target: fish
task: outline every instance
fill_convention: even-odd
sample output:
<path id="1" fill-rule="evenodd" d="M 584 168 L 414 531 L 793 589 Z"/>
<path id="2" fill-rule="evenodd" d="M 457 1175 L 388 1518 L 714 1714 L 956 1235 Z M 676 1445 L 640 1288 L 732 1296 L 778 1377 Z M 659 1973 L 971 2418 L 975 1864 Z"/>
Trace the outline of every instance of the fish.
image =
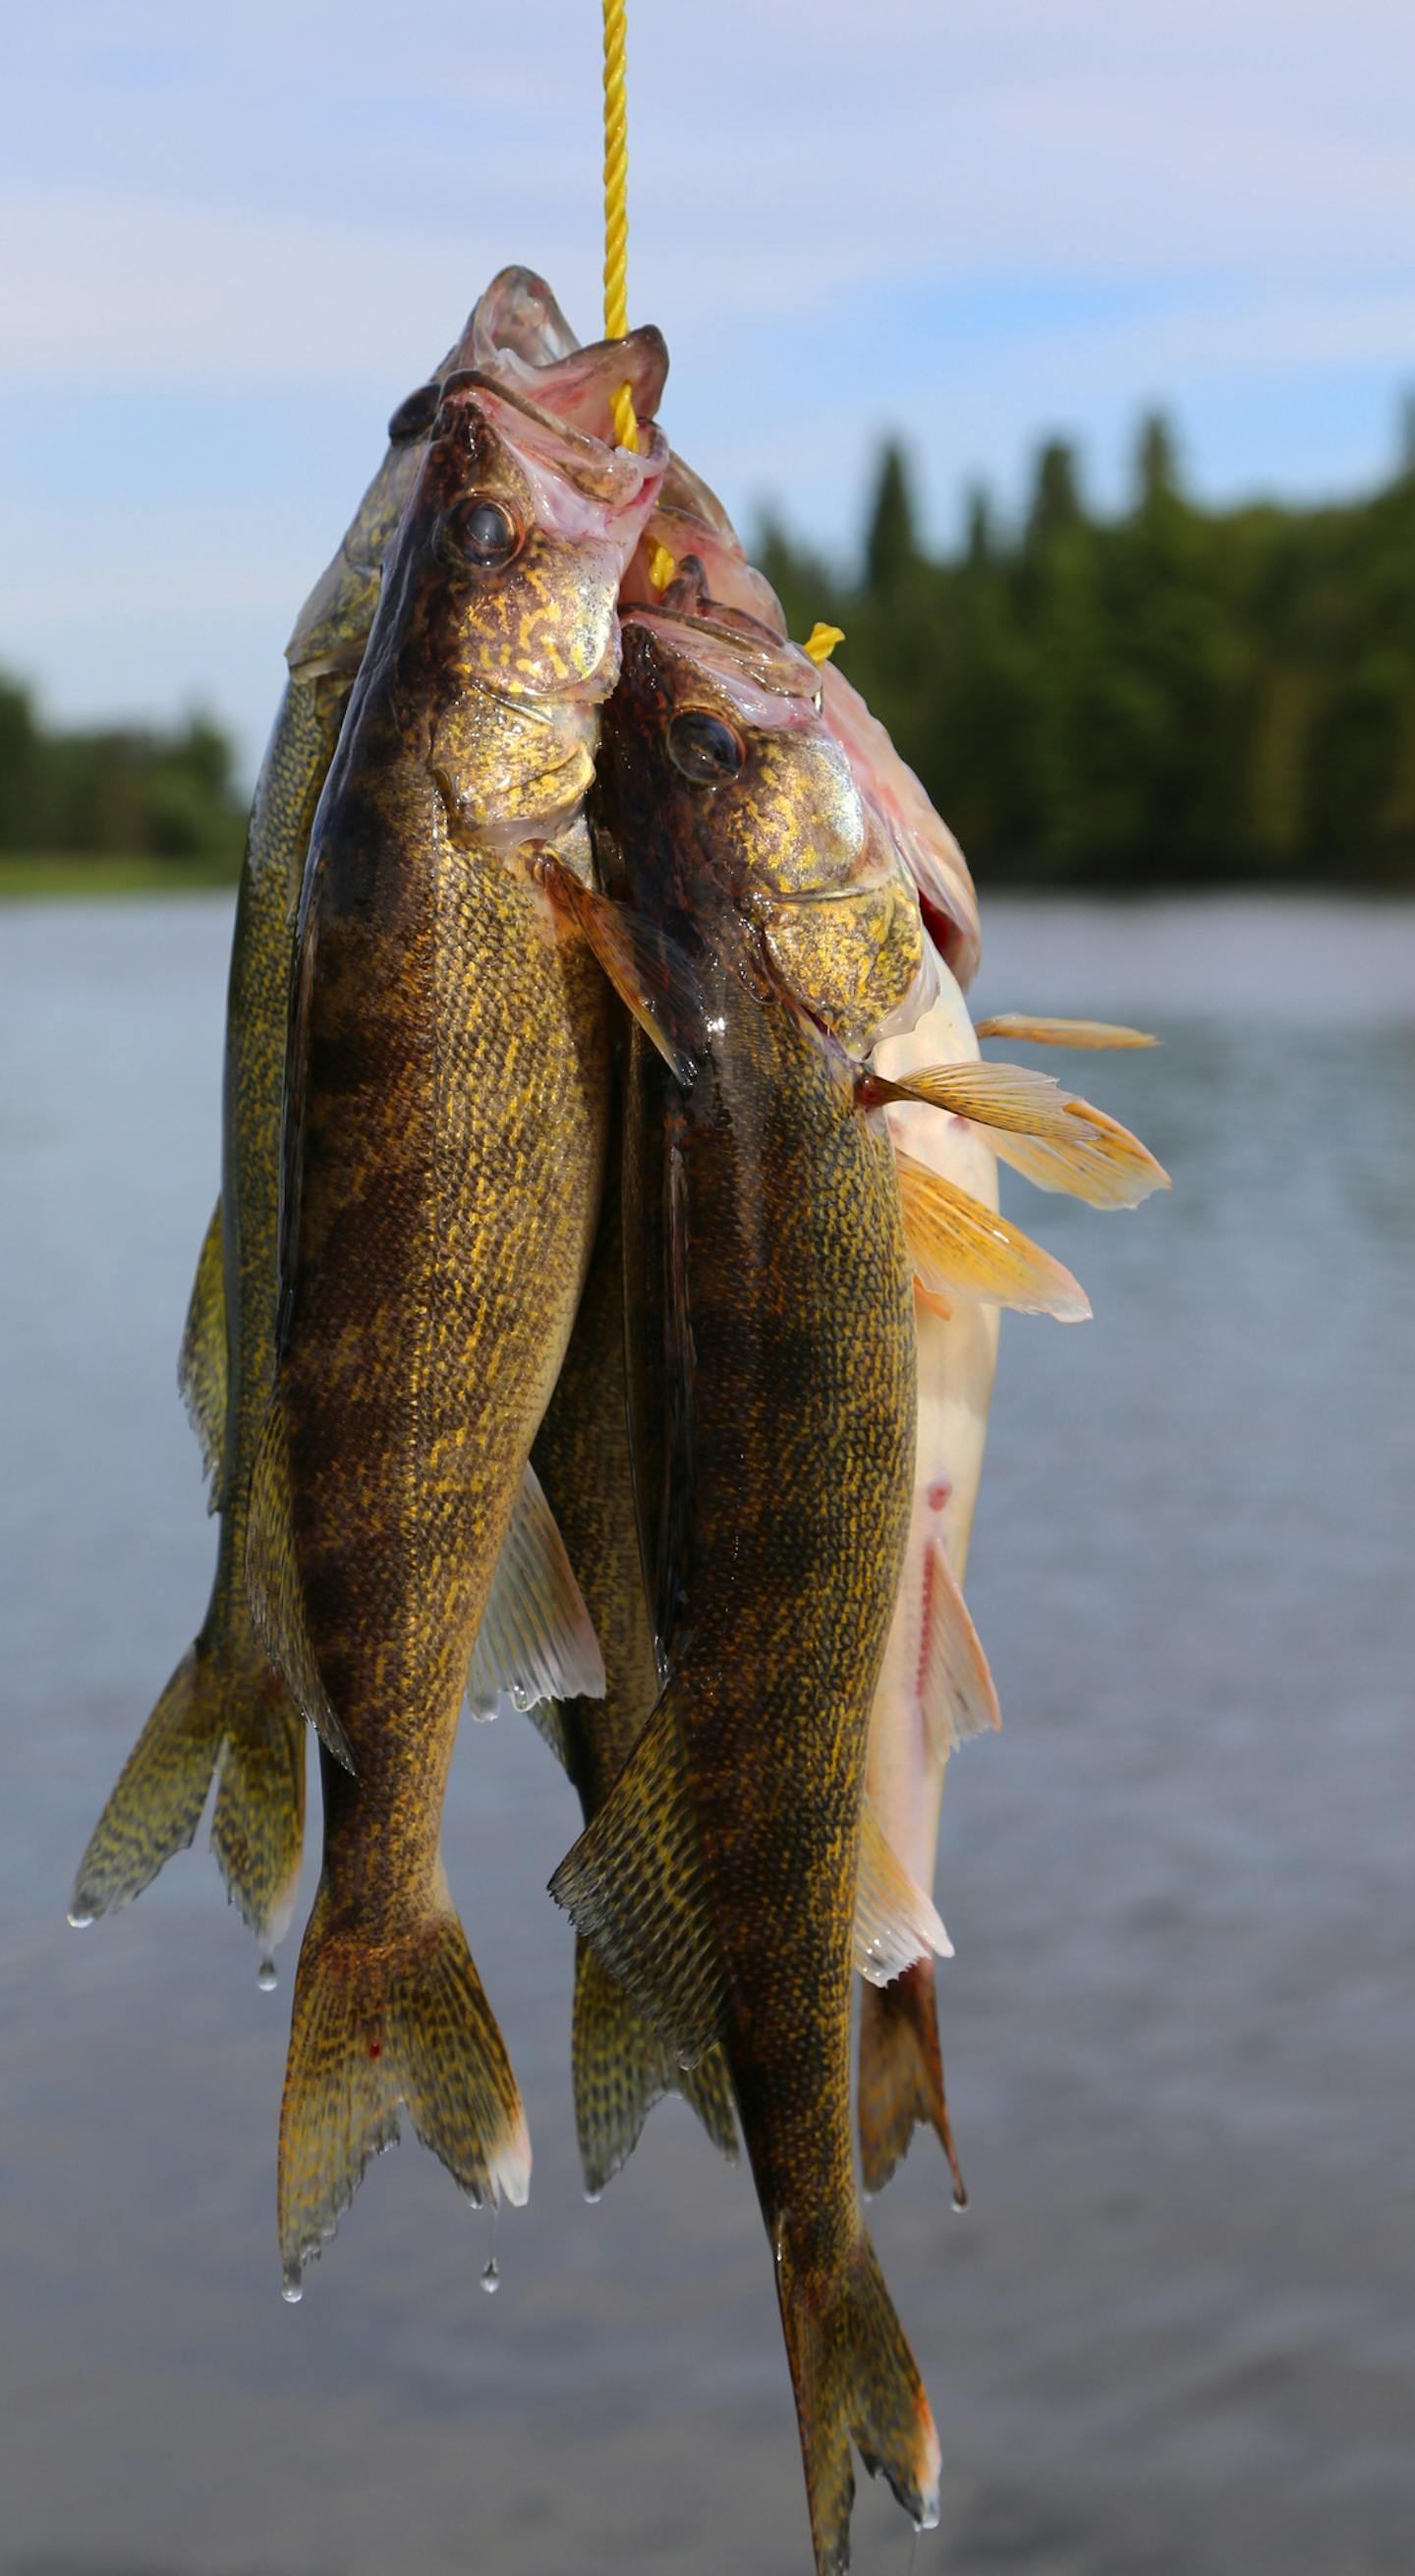
<path id="1" fill-rule="evenodd" d="M 531 1456 L 581 1587 L 602 1654 L 608 1683 L 603 1697 L 543 1701 L 530 1712 L 578 1792 L 586 1825 L 598 1814 L 658 1701 L 659 1673 L 638 1537 L 628 1425 L 624 1330 L 624 1272 L 618 1159 L 611 1148 L 602 1213 L 590 1269 L 565 1360 Z M 630 2155 L 654 2102 L 673 2091 L 682 2094 L 721 2153 L 735 2163 L 739 2147 L 730 2078 L 719 2049 L 688 2072 L 588 1944 L 577 1938 L 572 2031 L 572 2072 L 578 2145 L 586 2194 L 596 2200 Z"/>
<path id="2" fill-rule="evenodd" d="M 263 1950 L 262 1981 L 274 1983 L 269 1955 L 290 1923 L 304 1835 L 305 1719 L 252 1627 L 243 1578 L 249 1481 L 274 1369 L 280 1121 L 295 920 L 309 835 L 377 604 L 383 554 L 411 490 L 444 376 L 471 354 L 476 313 L 438 370 L 394 412 L 387 450 L 332 561 L 304 604 L 287 648 L 288 678 L 259 776 L 238 893 L 228 994 L 223 1095 L 223 1188 L 202 1244 L 179 1354 L 179 1384 L 201 1447 L 212 1511 L 221 1514 L 216 1569 L 204 1621 L 163 1691 L 84 1851 L 71 1898 L 71 1920 L 86 1922 L 130 1902 L 194 1837 L 215 1775 L 218 1782 L 210 1839 L 230 1897 Z"/>
<path id="3" fill-rule="evenodd" d="M 636 455 L 611 444 L 611 400 L 627 380 L 641 423 L 651 424 L 668 362 L 661 334 L 647 328 L 571 358 L 537 404 L 472 368 L 446 378 L 420 472 L 387 564 L 379 610 L 313 830 L 302 893 L 286 1083 L 276 1387 L 253 1472 L 246 1574 L 257 1624 L 322 1742 L 323 1866 L 297 1969 L 280 2129 L 278 2227 L 287 2296 L 349 2203 L 369 2159 L 398 2136 L 400 2110 L 472 2200 L 527 2197 L 531 2150 L 516 2079 L 451 1898 L 439 1848 L 442 1805 L 468 1665 L 581 1293 L 599 1208 L 611 1071 L 607 988 L 587 942 L 547 903 L 536 872 L 548 847 L 570 876 L 589 865 L 583 805 L 593 774 L 601 705 L 618 677 L 618 581 L 656 493 L 667 445 L 646 425 Z"/>
<path id="4" fill-rule="evenodd" d="M 961 1246 L 915 1280 L 918 1428 L 910 1528 L 903 1575 L 871 1717 L 866 1787 L 886 1840 L 921 1892 L 932 1896 L 946 1771 L 960 1744 L 1001 1724 L 996 1688 L 964 1596 L 971 1528 L 982 1469 L 1003 1302 L 1074 1319 L 1087 1308 L 1075 1281 L 1038 1251 L 1020 1280 L 1010 1263 L 989 1274 Z M 986 1252 L 991 1210 L 999 1249 L 1011 1256 L 998 1219 L 998 1159 L 1008 1159 L 1040 1184 L 1112 1206 L 1137 1204 L 1169 1176 L 1131 1133 L 1070 1093 L 1015 1080 L 1021 1068 L 982 1065 L 979 1033 L 1099 1046 L 1145 1043 L 1141 1033 L 1097 1024 L 1026 1021 L 1013 1014 L 973 1027 L 961 987 L 941 960 L 939 997 L 910 1033 L 884 1038 L 870 1058 L 877 1077 L 906 1082 L 927 1068 L 950 1068 L 952 1116 L 906 1096 L 884 1112 L 896 1151 L 985 1213 L 976 1237 Z M 932 1956 L 924 1954 L 884 1985 L 865 1983 L 861 2006 L 858 2073 L 858 2125 L 864 2190 L 881 2192 L 906 2152 L 916 2126 L 932 2126 L 950 2167 L 955 2206 L 968 2204 L 947 2103 Z"/>
<path id="5" fill-rule="evenodd" d="M 817 897 L 833 874 L 848 895 L 867 823 L 843 756 L 819 720 L 814 666 L 763 628 L 721 615 L 688 564 L 658 609 L 625 608 L 622 677 L 607 719 L 597 807 L 623 871 L 617 894 L 553 873 L 557 897 L 581 922 L 636 1021 L 624 1139 L 626 1323 L 636 1477 L 664 1692 L 619 1780 L 551 1881 L 552 1894 L 686 2066 L 723 2050 L 771 2251 L 797 2410 L 818 2576 L 848 2566 L 853 2443 L 919 2525 L 936 2519 L 940 2448 L 927 2397 L 863 2221 L 853 2167 L 850 2080 L 851 1969 L 858 1951 L 911 1944 L 892 1916 L 901 1877 L 863 1806 L 868 1719 L 907 1535 L 916 1399 L 910 1261 L 889 1145 L 860 1096 L 855 1063 L 787 984 L 765 926 L 804 882 Z M 857 1884 L 873 1911 L 857 1925 Z"/>

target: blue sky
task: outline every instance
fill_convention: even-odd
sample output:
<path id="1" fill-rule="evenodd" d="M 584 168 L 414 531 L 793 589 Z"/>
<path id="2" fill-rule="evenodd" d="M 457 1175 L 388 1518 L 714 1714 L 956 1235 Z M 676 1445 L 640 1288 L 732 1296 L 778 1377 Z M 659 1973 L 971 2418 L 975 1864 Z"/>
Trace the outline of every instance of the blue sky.
<path id="1" fill-rule="evenodd" d="M 869 455 L 885 428 L 905 434 L 932 529 L 951 534 L 964 482 L 980 477 L 1013 506 L 1037 436 L 1057 428 L 1078 439 L 1096 498 L 1120 497 L 1137 409 L 1159 401 L 1177 422 L 1189 479 L 1204 495 L 1343 493 L 1389 468 L 1400 392 L 1415 381 L 1415 9 L 1403 0 L 762 0 L 630 0 L 631 311 L 664 327 L 674 356 L 664 417 L 676 441 L 748 522 L 765 501 L 829 548 L 854 542 Z M 199 700 L 229 719 L 253 763 L 279 692 L 284 634 L 378 453 L 386 413 L 435 360 L 493 269 L 513 258 L 542 268 L 587 337 L 599 327 L 599 11 L 594 0 L 539 0 L 519 11 L 472 0 L 243 0 L 239 9 L 205 0 L 58 2 L 11 25 L 0 117 L 0 545 L 0 664 L 35 680 L 52 714 L 167 717 Z"/>

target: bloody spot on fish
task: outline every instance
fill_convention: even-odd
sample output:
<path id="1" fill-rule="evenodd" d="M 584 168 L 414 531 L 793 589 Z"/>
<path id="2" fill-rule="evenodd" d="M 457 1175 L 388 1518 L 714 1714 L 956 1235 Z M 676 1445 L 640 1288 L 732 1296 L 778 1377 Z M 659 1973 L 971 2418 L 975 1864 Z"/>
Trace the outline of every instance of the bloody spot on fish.
<path id="1" fill-rule="evenodd" d="M 927 1487 L 927 1498 L 930 1508 L 935 1511 L 941 1510 L 950 1498 L 952 1490 L 951 1482 L 945 1478 L 936 1480 Z"/>
<path id="2" fill-rule="evenodd" d="M 380 2058 L 382 2053 L 382 2044 L 381 2039 L 374 2037 L 368 2041 L 368 2055 L 371 2060 L 376 2060 Z"/>

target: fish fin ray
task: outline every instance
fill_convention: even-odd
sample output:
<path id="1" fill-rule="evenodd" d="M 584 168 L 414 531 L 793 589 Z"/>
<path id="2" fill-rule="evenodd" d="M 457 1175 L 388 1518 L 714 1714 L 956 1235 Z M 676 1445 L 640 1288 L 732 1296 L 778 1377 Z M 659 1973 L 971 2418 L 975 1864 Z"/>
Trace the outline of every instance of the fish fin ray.
<path id="1" fill-rule="evenodd" d="M 805 2467 L 817 2576 L 843 2576 L 850 2563 L 849 2528 L 855 2484 L 850 2454 L 852 2438 L 870 2475 L 883 2472 L 897 2499 L 918 2526 L 933 2527 L 938 2513 L 939 2443 L 926 2393 L 867 2233 L 862 2229 L 841 2277 L 825 2287 L 803 2267 L 799 2272 L 786 2241 L 777 2245 L 776 2279 Z"/>
<path id="2" fill-rule="evenodd" d="M 352 1752 L 321 1677 L 305 1618 L 293 1532 L 288 1438 L 278 1392 L 270 1404 L 252 1471 L 245 1549 L 245 1584 L 256 1631 L 299 1705 L 334 1758 L 352 1772 Z"/>
<path id="3" fill-rule="evenodd" d="M 1001 1726 L 1001 1715 L 990 1667 L 944 1545 L 937 1537 L 928 1539 L 925 1555 L 925 1619 L 921 1661 L 921 1704 L 935 1750 L 945 1758 L 965 1740 Z"/>
<path id="4" fill-rule="evenodd" d="M 862 1076 L 862 1089 L 867 1099 L 926 1105 L 989 1130 L 1051 1133 L 1058 1125 L 1071 1098 L 1052 1076 L 1027 1067 L 974 1059 L 942 1064 L 893 1078 L 870 1070 Z"/>
<path id="5" fill-rule="evenodd" d="M 1154 1191 L 1171 1187 L 1170 1175 L 1139 1139 L 1118 1122 L 1082 1099 L 1071 1099 L 1063 1118 L 1041 1135 L 1006 1134 L 975 1128 L 985 1146 L 1042 1190 L 1076 1197 L 1098 1208 L 1134 1207 Z"/>
<path id="6" fill-rule="evenodd" d="M 633 1017 L 681 1084 L 690 1084 L 705 1022 L 705 1011 L 700 986 L 690 960 L 653 922 L 591 889 L 549 855 L 541 862 L 554 901 L 577 922 L 604 972 Z"/>
<path id="7" fill-rule="evenodd" d="M 288 1928 L 296 1897 L 304 1832 L 306 1775 L 305 1720 L 290 1691 L 244 1620 L 242 1637 L 229 1643 L 225 1659 L 227 1719 L 211 1828 L 211 1843 L 229 1895 L 249 1929 L 264 1946 L 274 1947 Z"/>
<path id="8" fill-rule="evenodd" d="M 721 2050 L 711 2050 L 691 2073 L 678 2066 L 634 2001 L 611 1976 L 593 1947 L 582 1938 L 577 1943 L 572 2042 L 572 2067 L 578 2141 L 586 2191 L 597 2196 L 632 2153 L 649 2112 L 666 2093 L 678 2091 L 694 2110 L 715 2145 L 731 2161 L 738 2159 L 737 2130 L 730 2078 Z"/>
<path id="9" fill-rule="evenodd" d="M 952 2174 L 954 2205 L 964 2209 L 968 2197 L 958 2160 L 949 2117 L 937 2020 L 935 1977 L 931 1960 L 914 1963 L 887 1987 L 866 1986 L 862 1992 L 858 2068 L 858 2124 L 864 2189 L 873 2196 L 883 2189 L 906 2154 L 916 2125 L 933 2127 Z"/>
<path id="10" fill-rule="evenodd" d="M 896 1146 L 894 1152 L 906 1236 L 917 1276 L 927 1290 L 946 1298 L 956 1294 L 1003 1304 L 1023 1311 L 1049 1314 L 1061 1321 L 1079 1321 L 1091 1315 L 1089 1300 L 1071 1272 L 1010 1222 Z"/>
<path id="11" fill-rule="evenodd" d="M 863 1802 L 853 1939 L 854 1966 L 869 1984 L 887 1984 L 909 1964 L 932 1953 L 951 1957 L 952 1945 L 930 1896 L 909 1876 L 885 1836 L 872 1800 L 867 1796 Z"/>
<path id="12" fill-rule="evenodd" d="M 506 1691 L 532 1705 L 541 1700 L 602 1699 L 607 1681 L 598 1642 L 559 1530 L 535 1471 L 528 1463 L 503 1543 L 471 1660 L 467 1689 L 468 1710 L 476 1718 L 495 1716 L 499 1693 Z"/>
<path id="13" fill-rule="evenodd" d="M 608 1798 L 550 1881 L 550 1892 L 683 2066 L 695 2065 L 720 2036 L 723 1978 L 677 1716 L 669 1693 L 660 1703 Z"/>
<path id="14" fill-rule="evenodd" d="M 173 1854 L 192 1845 L 211 1785 L 224 1734 L 224 1713 L 207 1657 L 197 1643 L 188 1649 L 164 1688 L 111 1793 L 79 1865 L 71 1901 L 72 1915 L 91 1918 L 121 1908 L 143 1891 Z"/>
<path id="15" fill-rule="evenodd" d="M 372 1947 L 338 1926 L 323 1882 L 306 1932 L 296 1976 L 291 2035 L 280 2122 L 279 2235 L 286 2280 L 297 2285 L 300 2269 L 335 2231 L 372 2157 L 397 2142 L 403 2110 L 414 2132 L 476 2203 L 504 2196 L 518 2206 L 527 2196 L 531 2157 L 524 2112 L 510 2063 L 455 1912 L 444 1904 L 404 1938 Z"/>
<path id="16" fill-rule="evenodd" d="M 1080 1019 L 1008 1013 L 977 1021 L 974 1034 L 980 1039 L 994 1039 L 1078 1049 L 1146 1049 L 1159 1043 L 1153 1035 L 1125 1025 Z"/>
<path id="17" fill-rule="evenodd" d="M 221 1203 L 219 1199 L 203 1238 L 185 1320 L 178 1361 L 178 1385 L 187 1414 L 199 1444 L 208 1490 L 208 1509 L 213 1512 L 219 1507 L 225 1460 L 225 1432 L 228 1391 L 228 1366 Z"/>

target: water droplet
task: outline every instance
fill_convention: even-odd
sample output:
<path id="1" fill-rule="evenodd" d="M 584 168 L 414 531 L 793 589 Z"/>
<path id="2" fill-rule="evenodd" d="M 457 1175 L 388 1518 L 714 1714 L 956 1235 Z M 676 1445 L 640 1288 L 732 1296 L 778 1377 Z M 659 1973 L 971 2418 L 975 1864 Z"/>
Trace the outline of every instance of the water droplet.
<path id="1" fill-rule="evenodd" d="M 585 2190 L 584 2197 L 587 2206 L 597 2206 L 602 2202 L 603 2194 L 600 2189 Z"/>
<path id="2" fill-rule="evenodd" d="M 69 1925 L 75 1929 L 83 1929 L 91 1927 L 95 1918 L 91 1912 L 84 1911 L 77 1907 L 69 1912 L 67 1918 Z"/>
<path id="3" fill-rule="evenodd" d="M 257 1971 L 257 1984 L 260 1991 L 271 1992 L 276 1988 L 278 1981 L 277 1969 L 274 1959 L 267 1955 L 260 1960 Z"/>
<path id="4" fill-rule="evenodd" d="M 298 2304 L 303 2296 L 302 2287 L 301 2266 L 297 2263 L 292 2263 L 286 2267 L 282 2284 L 282 2297 L 289 2304 Z"/>
<path id="5" fill-rule="evenodd" d="M 510 1689 L 510 1696 L 514 1707 L 520 1712 L 525 1713 L 532 1705 L 531 1697 L 525 1686 L 515 1682 Z"/>
<path id="6" fill-rule="evenodd" d="M 480 2287 L 489 2295 L 495 2295 L 500 2288 L 501 2278 L 496 2258 L 492 2256 L 488 2260 L 480 2276 Z"/>

